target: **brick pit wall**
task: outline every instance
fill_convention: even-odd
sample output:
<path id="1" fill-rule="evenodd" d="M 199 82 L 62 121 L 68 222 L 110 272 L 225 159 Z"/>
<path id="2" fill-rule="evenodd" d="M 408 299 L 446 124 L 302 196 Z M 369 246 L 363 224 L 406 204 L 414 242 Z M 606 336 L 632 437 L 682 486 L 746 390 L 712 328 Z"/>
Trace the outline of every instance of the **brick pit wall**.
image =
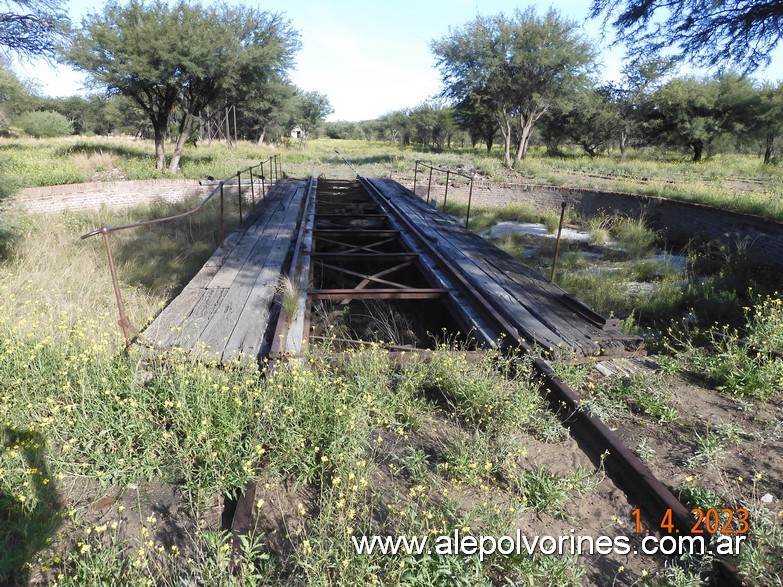
<path id="1" fill-rule="evenodd" d="M 170 202 L 178 202 L 192 196 L 207 197 L 210 187 L 200 186 L 197 180 L 148 180 L 86 183 L 22 189 L 12 199 L 13 205 L 31 213 L 50 213 L 96 209 L 105 206 L 112 209 L 118 209 L 150 203 L 160 199 Z"/>
<path id="2" fill-rule="evenodd" d="M 551 188 L 547 186 L 527 186 L 522 190 L 515 191 L 522 200 L 539 209 L 557 209 L 564 199 L 581 214 L 588 216 L 602 212 L 632 216 L 644 215 L 650 226 L 661 231 L 668 243 L 685 244 L 694 236 L 721 242 L 734 246 L 742 242 L 750 253 L 770 263 L 783 267 L 783 223 L 749 214 L 728 211 L 706 205 L 631 194 L 609 192 L 572 188 Z"/>
<path id="3" fill-rule="evenodd" d="M 473 203 L 477 206 L 493 206 L 513 202 L 524 203 L 537 212 L 558 211 L 563 200 L 582 215 L 589 216 L 604 213 L 638 217 L 643 214 L 651 227 L 661 231 L 668 243 L 683 245 L 695 237 L 722 242 L 732 246 L 742 243 L 750 253 L 772 265 L 783 267 L 783 223 L 753 215 L 725 210 L 705 205 L 632 194 L 577 188 L 513 184 L 499 184 L 477 180 L 474 184 Z M 467 186 L 460 185 L 458 189 L 449 192 L 449 198 L 467 201 Z M 417 185 L 417 194 L 426 197 L 426 183 Z M 438 197 L 442 198 L 443 186 L 438 186 Z"/>
<path id="4" fill-rule="evenodd" d="M 705 205 L 630 194 L 575 188 L 530 185 L 492 184 L 488 182 L 476 182 L 474 188 L 475 204 L 518 202 L 525 203 L 537 211 L 558 210 L 564 199 L 581 214 L 589 216 L 600 212 L 634 216 L 644 214 L 651 226 L 661 231 L 668 242 L 682 244 L 696 236 L 733 245 L 745 240 L 749 251 L 769 263 L 783 267 L 783 223 L 748 214 L 727 211 Z M 211 188 L 199 185 L 198 180 L 143 180 L 139 181 L 101 182 L 23 189 L 12 199 L 14 205 L 32 213 L 49 213 L 93 209 L 102 207 L 121 208 L 148 203 L 160 199 L 175 203 L 191 196 L 205 197 Z M 467 199 L 466 186 L 451 193 L 458 199 Z M 423 191 L 419 184 L 417 192 Z"/>

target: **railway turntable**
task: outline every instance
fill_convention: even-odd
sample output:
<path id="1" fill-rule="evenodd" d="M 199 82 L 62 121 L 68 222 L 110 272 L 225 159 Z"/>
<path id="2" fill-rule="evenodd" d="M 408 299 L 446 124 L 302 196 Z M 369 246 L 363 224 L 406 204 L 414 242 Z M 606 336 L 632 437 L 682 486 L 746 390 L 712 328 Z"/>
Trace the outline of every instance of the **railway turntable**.
<path id="1" fill-rule="evenodd" d="M 202 269 L 145 331 L 141 340 L 158 348 L 176 347 L 186 349 L 198 357 L 220 362 L 238 359 L 255 361 L 262 357 L 297 354 L 310 348 L 336 353 L 377 341 L 397 353 L 430 348 L 447 339 L 476 349 L 524 343 L 546 354 L 578 357 L 627 355 L 640 351 L 641 338 L 621 335 L 618 321 L 606 319 L 533 270 L 431 206 L 396 181 L 358 177 L 354 180 L 290 179 L 280 182 L 254 214 L 218 248 Z"/>

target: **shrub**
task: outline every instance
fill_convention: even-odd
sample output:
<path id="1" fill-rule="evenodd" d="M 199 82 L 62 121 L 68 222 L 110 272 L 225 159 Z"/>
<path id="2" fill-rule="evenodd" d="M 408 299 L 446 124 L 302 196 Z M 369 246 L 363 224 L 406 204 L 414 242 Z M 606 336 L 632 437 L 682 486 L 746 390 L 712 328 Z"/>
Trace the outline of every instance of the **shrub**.
<path id="1" fill-rule="evenodd" d="M 619 244 L 628 257 L 632 259 L 637 259 L 645 257 L 653 252 L 655 243 L 657 239 L 657 235 L 655 231 L 647 227 L 643 218 L 621 218 L 614 223 L 612 229 Z"/>
<path id="2" fill-rule="evenodd" d="M 38 111 L 36 112 L 27 112 L 23 114 L 17 119 L 16 124 L 24 133 L 37 138 L 45 138 L 66 136 L 71 135 L 73 131 L 72 126 L 66 117 L 56 112 L 50 111 Z"/>

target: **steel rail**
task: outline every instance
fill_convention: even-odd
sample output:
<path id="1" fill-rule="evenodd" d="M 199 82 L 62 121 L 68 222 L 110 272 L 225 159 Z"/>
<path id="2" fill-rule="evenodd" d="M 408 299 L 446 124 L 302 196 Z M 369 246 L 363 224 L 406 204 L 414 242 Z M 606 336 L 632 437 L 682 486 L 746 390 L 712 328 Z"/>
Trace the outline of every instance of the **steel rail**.
<path id="1" fill-rule="evenodd" d="M 522 336 L 514 326 L 492 306 L 487 303 L 475 288 L 473 288 L 464 276 L 451 262 L 438 252 L 428 239 L 414 225 L 391 199 L 387 197 L 370 181 L 359 175 L 358 180 L 368 191 L 376 194 L 376 198 L 393 213 L 395 217 L 405 228 L 407 234 L 413 238 L 425 251 L 430 259 L 451 279 L 455 282 L 464 296 L 474 302 L 473 306 L 487 322 L 496 326 L 496 331 L 508 337 L 513 341 L 523 340 Z"/>
<path id="2" fill-rule="evenodd" d="M 534 370 L 540 376 L 545 396 L 551 408 L 568 426 L 579 446 L 596 462 L 602 460 L 607 473 L 635 505 L 641 509 L 644 518 L 655 526 L 669 513 L 677 535 L 692 536 L 693 518 L 690 511 L 651 471 L 633 452 L 624 445 L 621 439 L 600 420 L 587 414 L 581 407 L 579 394 L 559 378 L 551 367 L 491 303 L 482 292 L 474 288 L 448 259 L 433 247 L 417 227 L 410 222 L 392 200 L 366 178 L 358 176 L 359 181 L 386 212 L 405 228 L 404 233 L 415 240 L 429 258 L 455 283 L 460 294 L 487 323 L 488 328 L 494 331 L 498 339 L 506 338 L 504 349 L 508 352 L 520 351 L 532 357 Z M 240 501 L 232 523 L 232 530 L 239 532 L 250 530 L 255 486 L 251 483 Z M 716 556 L 713 569 L 719 585 L 741 587 L 743 582 L 737 570 L 730 561 Z M 344 295 L 344 291 L 331 291 L 335 298 Z M 419 351 L 406 356 L 427 355 L 427 351 Z M 453 294 L 448 290 L 443 290 L 442 295 Z"/>
<path id="3" fill-rule="evenodd" d="M 304 220 L 308 214 L 315 215 L 314 202 L 317 190 L 317 181 L 312 175 L 306 184 L 305 200 L 302 207 L 299 228 L 297 232 L 293 250 L 287 273 L 287 277 L 296 288 L 301 280 L 301 258 L 303 254 L 303 242 L 308 223 Z M 267 375 L 269 376 L 274 368 L 274 361 L 278 357 L 283 355 L 285 350 L 285 342 L 292 317 L 286 316 L 282 306 L 279 311 L 272 340 L 270 344 L 268 370 Z"/>
<path id="4" fill-rule="evenodd" d="M 557 377 L 551 366 L 539 356 L 535 350 L 508 322 L 481 292 L 472 287 L 440 252 L 433 247 L 415 226 L 402 215 L 398 216 L 437 263 L 453 272 L 463 294 L 479 307 L 475 307 L 496 331 L 499 339 L 504 335 L 510 337 L 510 342 L 515 342 L 520 350 L 533 358 L 533 366 L 542 379 L 547 392 L 547 399 L 553 411 L 563 419 L 563 408 L 569 411 L 564 421 L 568 423 L 575 439 L 585 452 L 597 459 L 608 452 L 604 461 L 605 469 L 617 485 L 625 491 L 629 498 L 636 500 L 646 519 L 657 522 L 669 511 L 678 535 L 692 536 L 693 518 L 690 511 L 679 500 L 622 441 L 619 437 L 600 420 L 587 414 L 581 407 L 579 394 Z M 743 582 L 736 568 L 727 560 L 716 557 L 715 571 L 720 576 L 721 584 L 733 587 L 741 587 Z M 391 207 L 399 212 L 398 208 L 368 179 L 359 176 L 359 181 L 377 194 Z M 506 350 L 514 350 L 510 345 L 506 345 Z"/>

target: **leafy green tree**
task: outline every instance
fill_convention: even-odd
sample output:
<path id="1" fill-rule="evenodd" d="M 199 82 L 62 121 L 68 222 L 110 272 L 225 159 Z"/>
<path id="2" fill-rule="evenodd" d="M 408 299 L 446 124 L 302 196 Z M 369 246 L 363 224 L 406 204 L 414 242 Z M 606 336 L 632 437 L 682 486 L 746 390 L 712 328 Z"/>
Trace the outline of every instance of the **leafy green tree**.
<path id="1" fill-rule="evenodd" d="M 348 139 L 357 140 L 366 138 L 364 126 L 360 123 L 347 121 L 337 121 L 333 122 L 327 122 L 325 125 L 325 133 L 327 137 L 337 139 Z"/>
<path id="2" fill-rule="evenodd" d="M 780 139 L 783 134 L 783 81 L 776 86 L 768 84 L 759 89 L 756 123 L 761 136 L 764 164 L 772 163 L 775 150 L 779 145 Z"/>
<path id="3" fill-rule="evenodd" d="M 88 73 L 92 86 L 105 88 L 109 94 L 121 94 L 133 100 L 147 115 L 154 132 L 157 168 L 162 171 L 166 168 L 165 142 L 173 115 L 177 113 L 177 140 L 169 166 L 169 172 L 177 172 L 183 149 L 194 130 L 197 113 L 226 95 L 242 81 L 242 74 L 251 71 L 261 63 L 283 70 L 290 65 L 294 53 L 298 48 L 298 38 L 286 20 L 277 15 L 249 8 L 220 5 L 204 7 L 197 3 L 180 0 L 172 4 L 157 0 L 146 3 L 141 0 L 131 0 L 126 5 L 110 0 L 100 13 L 93 13 L 85 18 L 67 53 L 68 62 Z"/>
<path id="4" fill-rule="evenodd" d="M 757 147 L 760 129 L 759 121 L 760 111 L 760 93 L 754 82 L 746 76 L 733 72 L 728 72 L 718 76 L 715 80 L 717 86 L 715 104 L 716 112 L 723 138 L 723 145 L 727 150 L 736 151 L 754 151 Z"/>
<path id="5" fill-rule="evenodd" d="M 7 132 L 12 123 L 14 118 L 23 112 L 36 109 L 39 105 L 39 101 L 25 85 L 18 78 L 2 59 L 0 59 L 0 132 Z"/>
<path id="6" fill-rule="evenodd" d="M 670 59 L 653 58 L 629 63 L 622 68 L 622 79 L 616 83 L 609 83 L 602 86 L 601 90 L 608 98 L 615 109 L 618 117 L 617 135 L 622 159 L 626 156 L 627 146 L 642 139 L 643 127 L 652 107 L 651 96 L 664 78 L 674 67 L 674 61 Z"/>
<path id="7" fill-rule="evenodd" d="M 468 133 L 473 147 L 480 141 L 485 142 L 487 153 L 491 152 L 498 129 L 494 107 L 490 105 L 480 96 L 467 96 L 455 106 L 453 117 L 457 126 Z"/>
<path id="8" fill-rule="evenodd" d="M 445 95 L 459 103 L 470 98 L 482 98 L 493 107 L 505 144 L 504 162 L 507 167 L 512 167 L 511 150 L 512 139 L 516 140 L 516 160 L 525 157 L 533 128 L 541 116 L 557 102 L 564 89 L 576 83 L 594 64 L 594 49 L 582 36 L 576 24 L 562 17 L 552 9 L 539 17 L 532 7 L 523 11 L 516 10 L 512 18 L 501 15 L 490 17 L 479 16 L 471 23 L 431 45 L 441 72 Z"/>
<path id="9" fill-rule="evenodd" d="M 717 107 L 718 86 L 715 80 L 707 78 L 701 79 L 693 77 L 679 77 L 670 81 L 657 90 L 654 99 L 656 110 L 651 119 L 649 130 L 656 138 L 657 142 L 677 147 L 686 146 L 693 152 L 693 162 L 701 161 L 706 147 L 717 137 L 721 130 Z"/>
<path id="10" fill-rule="evenodd" d="M 240 133 L 256 141 L 259 145 L 263 143 L 267 137 L 278 138 L 287 130 L 289 116 L 286 110 L 296 97 L 296 88 L 287 81 L 280 79 L 264 80 L 264 83 L 257 83 L 259 78 L 250 78 L 247 83 L 239 84 L 239 91 L 231 95 L 226 99 L 237 108 Z"/>
<path id="11" fill-rule="evenodd" d="M 414 126 L 413 121 L 410 115 L 411 111 L 410 108 L 386 113 L 378 119 L 378 139 L 388 141 L 395 143 L 399 142 L 404 146 L 408 145 L 412 142 L 414 133 Z"/>
<path id="12" fill-rule="evenodd" d="M 605 22 L 612 21 L 619 42 L 624 42 L 635 56 L 659 54 L 670 47 L 679 47 L 681 54 L 695 62 L 712 66 L 734 64 L 748 72 L 769 63 L 771 52 L 783 36 L 783 3 L 779 0 L 593 0 L 591 14 L 593 18 L 603 16 Z"/>
<path id="13" fill-rule="evenodd" d="M 312 137 L 316 137 L 320 127 L 327 116 L 334 111 L 329 101 L 327 96 L 316 91 L 308 91 L 298 90 L 294 103 L 294 111 L 292 125 L 299 125 L 303 131 L 303 142 Z"/>
<path id="14" fill-rule="evenodd" d="M 574 93 L 573 97 L 562 105 L 559 113 L 563 120 L 563 131 L 574 142 L 583 148 L 590 157 L 595 157 L 599 150 L 606 148 L 616 135 L 621 122 L 616 110 L 614 109 L 606 92 L 593 87 L 587 86 Z"/>
<path id="15" fill-rule="evenodd" d="M 11 50 L 23 57 L 35 57 L 54 58 L 57 44 L 64 40 L 69 26 L 69 21 L 62 0 L 4 0 L 3 5 L 4 10 L 0 11 L 0 46 Z"/>
<path id="16" fill-rule="evenodd" d="M 457 129 L 453 119 L 453 110 L 441 104 L 434 102 L 426 102 L 410 110 L 408 114 L 412 128 L 412 141 L 423 146 L 430 146 L 442 150 L 450 146 L 451 138 Z"/>
<path id="17" fill-rule="evenodd" d="M 17 119 L 16 123 L 22 131 L 31 136 L 38 138 L 45 138 L 65 136 L 72 134 L 72 126 L 69 120 L 64 116 L 56 112 L 48 111 L 38 111 L 34 112 L 27 112 L 23 114 Z"/>

